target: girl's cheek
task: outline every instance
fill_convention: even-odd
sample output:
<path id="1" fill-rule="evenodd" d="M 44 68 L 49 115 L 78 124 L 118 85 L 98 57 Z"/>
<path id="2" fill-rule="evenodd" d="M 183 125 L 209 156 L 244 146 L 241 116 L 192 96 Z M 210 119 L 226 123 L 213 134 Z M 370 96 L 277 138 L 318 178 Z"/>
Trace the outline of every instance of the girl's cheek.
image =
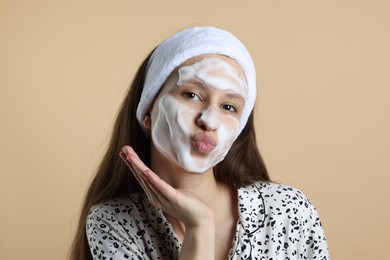
<path id="1" fill-rule="evenodd" d="M 196 110 L 183 104 L 179 102 L 173 102 L 171 105 L 173 105 L 176 103 L 176 105 L 174 110 L 177 111 L 177 116 L 172 120 L 176 120 L 177 123 L 182 132 L 187 134 L 191 134 L 192 130 L 194 129 L 195 119 L 197 114 Z"/>
<path id="2" fill-rule="evenodd" d="M 187 129 L 191 129 L 194 127 L 192 126 L 195 116 L 195 112 L 189 109 L 183 108 L 177 113 L 181 114 L 180 118 L 182 118 L 184 122 L 183 121 L 182 127 L 186 128 Z"/>
<path id="3" fill-rule="evenodd" d="M 228 117 L 223 118 L 222 123 L 226 128 L 228 130 L 234 132 L 234 131 L 238 131 L 239 126 L 239 122 L 235 117 L 231 116 L 226 116 Z"/>

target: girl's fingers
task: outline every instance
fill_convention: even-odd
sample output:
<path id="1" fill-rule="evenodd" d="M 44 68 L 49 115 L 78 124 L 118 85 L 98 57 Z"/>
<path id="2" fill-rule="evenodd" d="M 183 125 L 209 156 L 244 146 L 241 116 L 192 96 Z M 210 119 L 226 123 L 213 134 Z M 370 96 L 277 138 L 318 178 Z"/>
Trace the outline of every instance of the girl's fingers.
<path id="1" fill-rule="evenodd" d="M 151 180 L 149 175 L 153 175 L 159 178 L 156 174 L 149 170 L 147 170 L 142 174 L 143 178 L 141 177 L 142 178 L 144 183 L 144 187 L 143 187 L 147 194 L 149 199 L 155 206 L 160 207 L 170 204 L 169 201 L 164 194 L 163 194 L 159 191 Z"/>
<path id="2" fill-rule="evenodd" d="M 156 194 L 159 194 L 166 198 L 167 201 L 169 201 L 175 198 L 176 192 L 176 191 L 172 186 L 168 184 L 164 181 L 158 176 L 155 173 L 148 169 L 148 170 L 145 171 L 145 175 L 148 177 L 149 181 L 153 184 L 152 187 L 153 187 Z"/>
<path id="3" fill-rule="evenodd" d="M 145 177 L 142 177 L 142 175 L 133 165 L 127 158 L 127 155 L 122 151 L 121 150 L 120 155 L 121 157 L 129 168 L 130 170 L 141 186 L 150 200 L 154 199 L 153 198 L 150 187 L 149 186 Z"/>
<path id="4" fill-rule="evenodd" d="M 147 175 L 146 171 L 148 171 L 154 175 L 158 176 L 150 170 L 140 159 L 133 149 L 129 147 L 124 147 L 120 155 L 125 162 L 133 173 L 133 174 L 145 192 L 149 199 L 155 206 L 159 207 L 163 204 L 167 202 L 163 195 L 158 191 L 150 181 L 149 177 Z"/>
<path id="5" fill-rule="evenodd" d="M 171 186 L 167 184 L 162 180 L 153 172 L 151 170 L 147 170 L 144 175 L 148 178 L 149 182 L 149 186 L 152 191 L 160 203 L 162 205 L 166 205 L 171 204 L 169 200 L 166 195 L 159 190 L 159 189 L 155 184 L 153 178 L 157 178 L 161 181 L 165 183 L 165 185 Z"/>
<path id="6" fill-rule="evenodd" d="M 137 180 L 142 185 L 143 180 L 141 180 L 139 174 L 135 168 L 133 166 L 127 159 L 127 155 L 123 152 L 121 152 L 120 155 L 121 157 L 129 168 L 130 170 L 133 174 Z"/>
<path id="7" fill-rule="evenodd" d="M 134 167 L 138 169 L 142 172 L 145 172 L 148 168 L 142 161 L 135 152 L 130 146 L 125 146 L 122 150 L 127 156 L 127 160 L 131 162 L 134 166 Z"/>

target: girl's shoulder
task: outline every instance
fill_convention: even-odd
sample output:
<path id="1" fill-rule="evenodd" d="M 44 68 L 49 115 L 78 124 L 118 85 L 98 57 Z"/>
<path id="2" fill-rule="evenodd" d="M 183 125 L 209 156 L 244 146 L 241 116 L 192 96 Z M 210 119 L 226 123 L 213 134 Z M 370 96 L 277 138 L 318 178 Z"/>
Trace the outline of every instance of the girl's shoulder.
<path id="1" fill-rule="evenodd" d="M 258 246 L 257 250 L 260 258 L 265 254 L 270 257 L 290 259 L 294 258 L 305 259 L 329 259 L 329 253 L 327 247 L 327 243 L 320 219 L 315 208 L 304 194 L 299 190 L 290 186 L 268 182 L 257 182 L 238 189 L 239 215 L 244 232 L 246 234 L 254 240 L 250 244 Z"/>
<path id="2" fill-rule="evenodd" d="M 122 197 L 110 199 L 103 202 L 97 204 L 92 207 L 89 212 L 89 216 L 102 219 L 121 219 L 121 215 L 127 218 L 126 219 L 133 218 L 138 219 L 142 218 L 144 214 L 146 214 L 147 209 L 148 205 L 145 205 L 145 201 L 146 195 L 143 193 L 134 193 Z"/>
<path id="3" fill-rule="evenodd" d="M 254 183 L 238 189 L 239 202 L 247 207 L 258 207 L 256 208 L 282 215 L 294 213 L 300 215 L 305 215 L 309 217 L 315 214 L 316 209 L 302 191 L 296 188 L 286 185 L 269 182 L 256 182 Z"/>
<path id="4" fill-rule="evenodd" d="M 255 195 L 259 197 L 264 197 L 268 201 L 283 201 L 287 203 L 297 203 L 301 204 L 308 200 L 304 193 L 298 189 L 291 186 L 286 185 L 277 183 L 269 182 L 256 182 L 249 185 L 238 188 L 239 194 L 245 194 L 249 195 L 250 194 Z"/>

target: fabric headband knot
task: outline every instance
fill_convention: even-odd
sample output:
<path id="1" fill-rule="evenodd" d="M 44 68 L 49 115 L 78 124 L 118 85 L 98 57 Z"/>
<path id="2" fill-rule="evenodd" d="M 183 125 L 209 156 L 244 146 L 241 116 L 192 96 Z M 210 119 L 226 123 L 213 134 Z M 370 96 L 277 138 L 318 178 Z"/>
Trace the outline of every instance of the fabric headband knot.
<path id="1" fill-rule="evenodd" d="M 240 121 L 240 133 L 245 126 L 249 116 L 254 106 L 256 97 L 256 74 L 254 64 L 248 51 L 242 43 L 237 38 L 227 31 L 213 27 L 193 27 L 179 32 L 164 40 L 153 52 L 149 60 L 146 68 L 147 70 L 143 90 L 140 101 L 137 108 L 137 119 L 143 129 L 143 123 L 142 123 L 154 100 L 158 92 L 172 72 L 177 67 L 185 61 L 193 57 L 205 54 L 217 54 L 224 55 L 233 59 L 241 66 L 245 74 L 247 83 L 247 91 L 245 99 L 245 103 Z"/>

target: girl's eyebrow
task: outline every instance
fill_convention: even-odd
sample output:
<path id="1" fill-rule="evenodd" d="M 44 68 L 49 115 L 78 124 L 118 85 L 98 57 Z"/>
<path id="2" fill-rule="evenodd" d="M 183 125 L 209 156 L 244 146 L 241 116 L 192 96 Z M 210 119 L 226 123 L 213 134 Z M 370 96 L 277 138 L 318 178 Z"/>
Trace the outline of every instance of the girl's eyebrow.
<path id="1" fill-rule="evenodd" d="M 231 93 L 227 93 L 226 96 L 227 97 L 229 98 L 238 100 L 238 101 L 243 103 L 244 105 L 245 101 L 244 98 L 241 96 L 243 95 Z"/>
<path id="2" fill-rule="evenodd" d="M 183 84 L 188 83 L 193 84 L 203 88 L 207 87 L 206 86 L 206 84 L 204 83 L 205 82 L 197 78 L 192 78 L 190 79 L 186 82 Z"/>

